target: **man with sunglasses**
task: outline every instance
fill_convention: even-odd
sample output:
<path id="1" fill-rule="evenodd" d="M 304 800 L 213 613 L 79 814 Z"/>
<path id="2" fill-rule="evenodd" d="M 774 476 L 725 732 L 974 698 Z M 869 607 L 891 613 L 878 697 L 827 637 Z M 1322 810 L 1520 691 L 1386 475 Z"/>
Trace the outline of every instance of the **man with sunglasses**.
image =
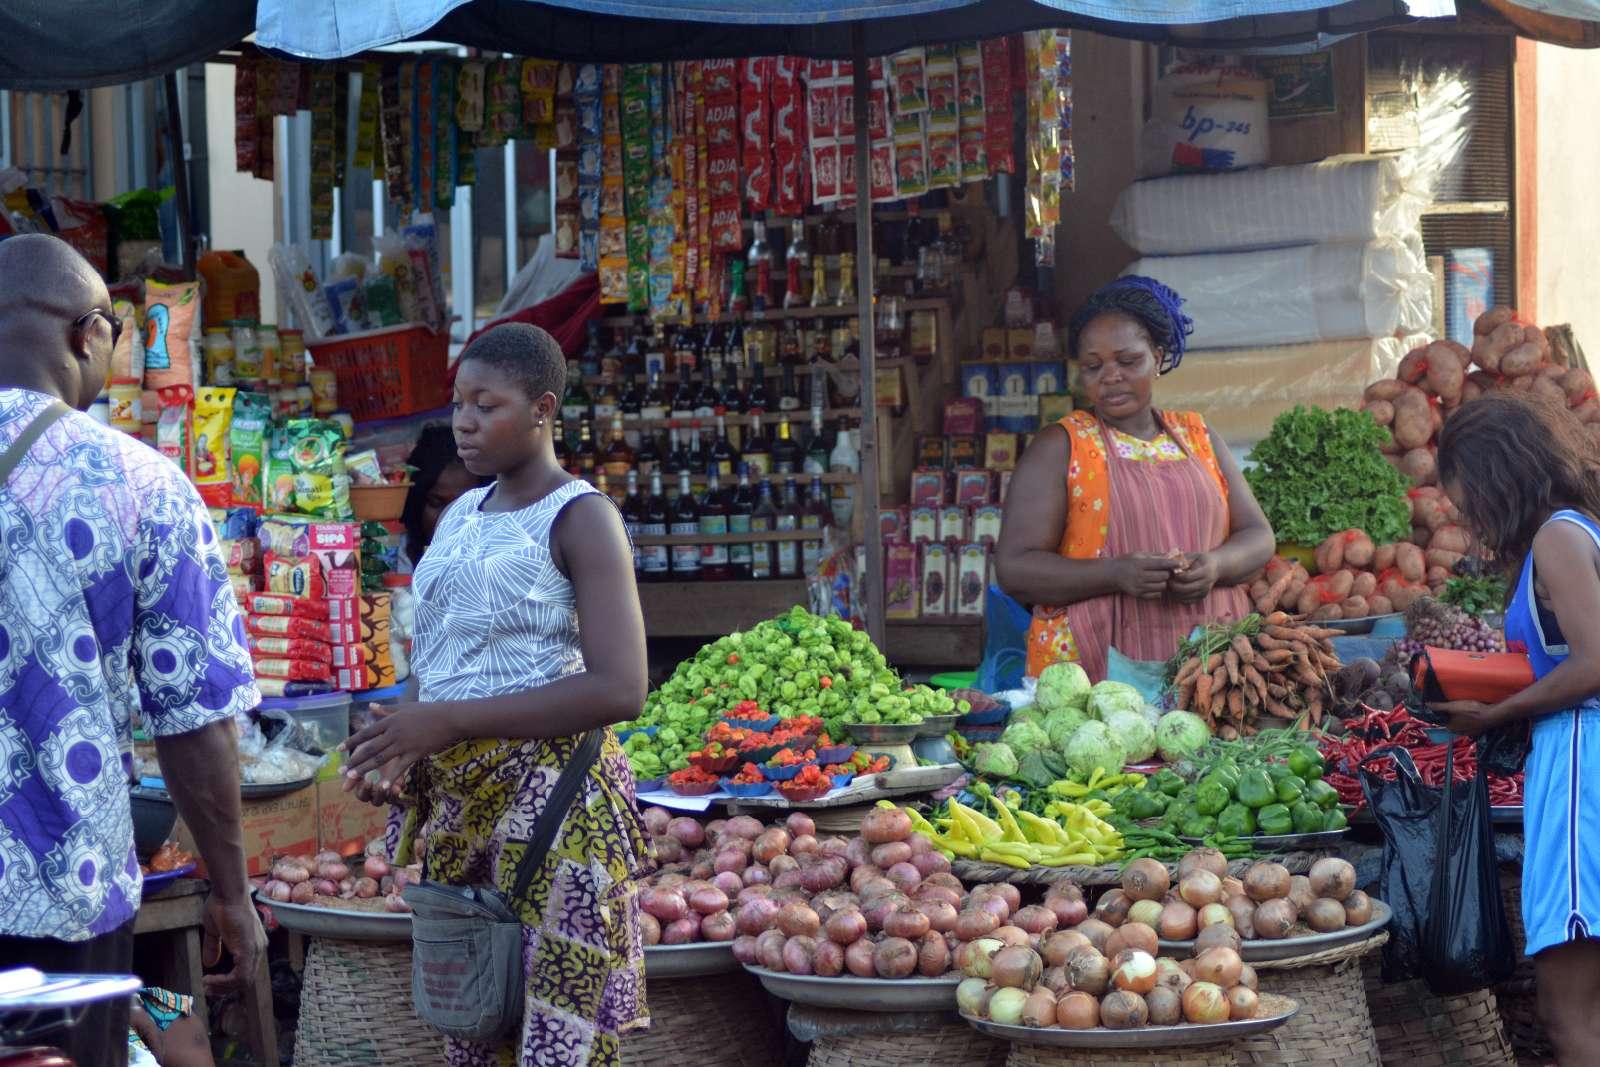
<path id="1" fill-rule="evenodd" d="M 265 940 L 248 896 L 239 812 L 240 794 L 233 716 L 253 709 L 259 698 L 218 539 L 197 493 L 178 467 L 139 441 L 82 415 L 102 387 L 121 328 L 102 279 L 76 251 L 53 236 L 27 235 L 0 241 L 0 970 L 29 965 L 48 972 L 127 973 L 132 969 L 132 929 L 141 889 L 128 797 L 130 714 L 136 706 L 156 745 L 168 789 L 206 864 L 212 892 L 205 908 L 207 931 L 232 953 L 233 971 L 205 979 L 208 994 L 235 989 L 253 978 Z M 80 1066 L 126 1063 L 129 1004 L 124 999 L 93 1007 L 69 1039 L 68 1050 Z"/>

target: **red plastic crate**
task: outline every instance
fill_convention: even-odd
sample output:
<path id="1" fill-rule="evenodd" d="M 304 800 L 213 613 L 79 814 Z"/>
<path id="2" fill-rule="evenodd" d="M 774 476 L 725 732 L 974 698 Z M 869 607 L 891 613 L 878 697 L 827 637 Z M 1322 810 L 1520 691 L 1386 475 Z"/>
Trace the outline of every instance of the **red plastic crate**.
<path id="1" fill-rule="evenodd" d="M 447 381 L 449 335 L 447 331 L 434 332 L 422 325 L 405 325 L 333 337 L 306 344 L 316 366 L 333 369 L 337 377 L 339 403 L 357 422 L 396 417 L 439 408 L 449 400 Z"/>

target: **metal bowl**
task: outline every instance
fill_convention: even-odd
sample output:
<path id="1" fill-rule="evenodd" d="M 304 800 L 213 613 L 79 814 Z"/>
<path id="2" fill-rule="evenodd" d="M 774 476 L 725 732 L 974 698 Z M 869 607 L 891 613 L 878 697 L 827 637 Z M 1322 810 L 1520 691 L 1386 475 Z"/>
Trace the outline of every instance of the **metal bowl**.
<path id="1" fill-rule="evenodd" d="M 703 942 L 681 945 L 660 945 L 648 946 L 644 949 L 647 979 L 695 977 L 735 972 L 742 967 L 733 956 L 731 942 Z"/>
<path id="2" fill-rule="evenodd" d="M 856 740 L 874 743 L 908 743 L 918 737 L 923 728 L 922 722 L 907 724 L 855 724 L 846 722 L 845 727 Z"/>
<path id="3" fill-rule="evenodd" d="M 932 715 L 924 716 L 918 736 L 922 738 L 942 738 L 952 730 L 959 716 L 955 713 L 944 715 Z"/>
<path id="4" fill-rule="evenodd" d="M 1229 1042 L 1245 1036 L 1272 1030 L 1289 1021 L 1299 1011 L 1299 1004 L 1290 998 L 1263 993 L 1259 998 L 1259 1009 L 1263 1014 L 1251 1019 L 1211 1024 L 1183 1024 L 1171 1026 L 1148 1026 L 1136 1029 L 1116 1030 L 1103 1027 L 1081 1030 L 1071 1030 L 1054 1027 L 1040 1028 L 1002 1024 L 963 1014 L 962 1018 L 981 1033 L 1016 1044 L 1061 1048 L 1126 1049 L 1152 1048 L 1169 1049 Z M 1182 1062 L 1180 1057 L 1169 1062 Z"/>
<path id="5" fill-rule="evenodd" d="M 1240 956 L 1245 963 L 1273 961 L 1292 958 L 1362 941 L 1379 932 L 1392 918 L 1392 909 L 1383 901 L 1373 900 L 1373 919 L 1364 925 L 1327 933 L 1318 933 L 1278 940 L 1247 940 L 1242 942 Z M 1157 943 L 1164 953 L 1182 953 L 1185 957 L 1193 951 L 1193 941 L 1173 941 L 1161 940 Z"/>
<path id="6" fill-rule="evenodd" d="M 411 917 L 409 913 L 374 912 L 311 906 L 268 900 L 257 890 L 256 899 L 270 909 L 280 926 L 291 932 L 351 941 L 399 942 L 411 940 Z"/>
<path id="7" fill-rule="evenodd" d="M 949 1011 L 955 1007 L 955 992 L 960 976 L 945 978 L 868 979 L 851 976 L 825 977 L 792 975 L 747 965 L 745 969 L 758 978 L 770 993 L 795 1003 L 860 1011 Z"/>

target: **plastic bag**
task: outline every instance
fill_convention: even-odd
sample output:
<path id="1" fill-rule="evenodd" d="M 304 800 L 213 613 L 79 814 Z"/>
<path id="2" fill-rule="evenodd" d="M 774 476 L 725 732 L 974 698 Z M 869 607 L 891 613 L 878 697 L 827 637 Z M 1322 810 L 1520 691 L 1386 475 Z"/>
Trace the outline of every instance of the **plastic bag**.
<path id="1" fill-rule="evenodd" d="M 1424 785 L 1407 750 L 1388 747 L 1372 754 L 1360 765 L 1363 794 L 1384 841 L 1376 895 L 1394 910 L 1382 961 L 1384 982 L 1399 982 L 1422 976 L 1437 993 L 1455 993 L 1489 984 L 1509 975 L 1514 962 L 1498 887 L 1485 779 L 1481 777 L 1468 788 L 1439 789 Z M 1369 767 L 1382 760 L 1390 760 L 1398 772 L 1394 781 L 1384 781 Z M 1452 942 L 1471 957 L 1453 956 Z M 1465 987 L 1454 984 L 1476 974 Z M 1450 781 L 1453 765 L 1446 770 L 1445 781 Z"/>
<path id="2" fill-rule="evenodd" d="M 1164 675 L 1166 664 L 1162 661 L 1140 661 L 1132 659 L 1111 648 L 1108 652 L 1107 680 L 1127 684 L 1135 688 L 1147 705 L 1159 706 L 1165 689 Z"/>
<path id="3" fill-rule="evenodd" d="M 986 639 L 983 659 L 978 667 L 975 687 L 986 692 L 994 693 L 1015 688 L 1021 684 L 1026 667 L 1027 655 L 1027 636 L 1032 614 L 1015 600 L 994 585 L 989 585 L 985 602 Z"/>

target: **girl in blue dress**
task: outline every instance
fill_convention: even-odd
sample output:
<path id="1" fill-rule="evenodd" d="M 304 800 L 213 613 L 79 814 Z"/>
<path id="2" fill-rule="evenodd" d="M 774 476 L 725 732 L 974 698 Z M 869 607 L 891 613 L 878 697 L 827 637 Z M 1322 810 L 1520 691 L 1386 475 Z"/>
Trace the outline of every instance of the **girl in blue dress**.
<path id="1" fill-rule="evenodd" d="M 1586 426 L 1566 407 L 1528 393 L 1505 392 L 1471 401 L 1448 419 L 1441 434 L 1438 461 L 1441 484 L 1488 549 L 1505 565 L 1510 594 L 1505 626 L 1507 638 L 1527 647 L 1536 679 L 1532 686 L 1494 706 L 1462 701 L 1440 705 L 1453 731 L 1473 736 L 1497 726 L 1531 720 L 1532 748 L 1525 767 L 1525 853 L 1521 894 L 1527 953 L 1535 959 L 1540 1016 L 1562 1065 L 1600 1065 L 1600 449 Z"/>

